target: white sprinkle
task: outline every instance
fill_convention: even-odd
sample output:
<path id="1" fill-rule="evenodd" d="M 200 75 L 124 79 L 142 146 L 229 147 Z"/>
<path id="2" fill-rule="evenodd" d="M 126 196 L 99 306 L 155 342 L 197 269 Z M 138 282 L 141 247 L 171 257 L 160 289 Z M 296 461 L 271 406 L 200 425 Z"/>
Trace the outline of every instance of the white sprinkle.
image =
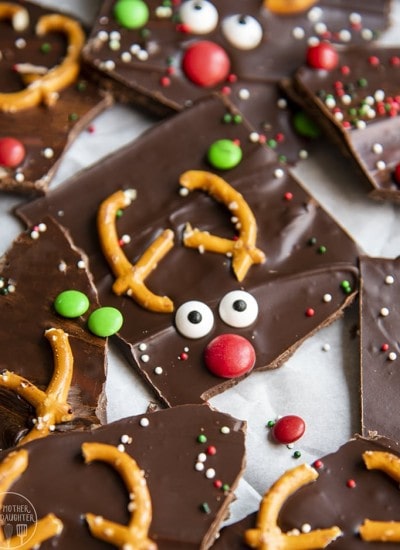
<path id="1" fill-rule="evenodd" d="M 138 347 L 138 348 L 140 351 L 144 351 L 147 350 L 147 346 L 148 347 L 146 343 L 140 343 Z"/>
<path id="2" fill-rule="evenodd" d="M 301 526 L 301 531 L 304 533 L 309 533 L 311 530 L 311 525 L 307 523 L 306 523 Z"/>
<path id="3" fill-rule="evenodd" d="M 378 102 L 380 102 L 384 100 L 385 98 L 385 94 L 384 90 L 380 89 L 379 89 L 375 91 L 374 96 L 375 100 Z"/>
<path id="4" fill-rule="evenodd" d="M 310 46 L 315 46 L 319 44 L 320 42 L 319 38 L 314 36 L 308 39 L 307 44 Z"/>
<path id="5" fill-rule="evenodd" d="M 33 230 L 32 232 L 31 230 L 30 236 L 33 240 L 37 240 L 39 237 L 39 232 L 35 230 Z"/>
<path id="6" fill-rule="evenodd" d="M 212 479 L 214 478 L 216 474 L 215 469 L 211 468 L 210 468 L 206 470 L 205 475 L 207 479 Z"/>
<path id="7" fill-rule="evenodd" d="M 195 465 L 195 470 L 198 471 L 203 471 L 204 469 L 205 468 L 203 463 L 201 462 L 197 462 Z"/>
<path id="8" fill-rule="evenodd" d="M 285 173 L 283 169 L 279 168 L 274 171 L 274 177 L 277 178 L 281 178 L 283 177 Z"/>
<path id="9" fill-rule="evenodd" d="M 326 304 L 327 303 L 331 302 L 332 298 L 332 295 L 328 293 L 326 293 L 325 295 L 324 293 L 323 300 Z"/>
<path id="10" fill-rule="evenodd" d="M 330 344 L 326 343 L 322 346 L 322 350 L 326 352 L 329 351 L 330 351 L 331 347 Z"/>
<path id="11" fill-rule="evenodd" d="M 120 49 L 121 45 L 119 40 L 110 40 L 109 44 L 109 48 L 113 51 L 116 51 Z"/>
<path id="12" fill-rule="evenodd" d="M 344 94 L 341 98 L 342 103 L 345 105 L 350 105 L 352 101 L 352 97 L 348 94 Z"/>
<path id="13" fill-rule="evenodd" d="M 227 426 L 223 426 L 222 428 L 221 426 L 220 432 L 225 435 L 229 434 L 230 432 L 230 428 Z"/>
<path id="14" fill-rule="evenodd" d="M 181 187 L 179 191 L 179 194 L 183 197 L 185 197 L 189 195 L 189 190 L 187 188 L 183 187 Z"/>
<path id="15" fill-rule="evenodd" d="M 130 51 L 133 55 L 137 56 L 137 55 L 141 48 L 140 45 L 135 43 L 130 46 Z"/>
<path id="16" fill-rule="evenodd" d="M 298 155 L 300 159 L 307 159 L 308 157 L 308 152 L 305 150 L 303 149 L 299 151 Z"/>
<path id="17" fill-rule="evenodd" d="M 157 366 L 156 368 L 155 366 L 154 373 L 157 375 L 161 375 L 163 372 L 163 368 L 161 366 Z"/>
<path id="18" fill-rule="evenodd" d="M 132 57 L 130 53 L 126 51 L 125 51 L 121 53 L 121 60 L 125 63 L 127 63 L 131 61 L 132 59 Z"/>
<path id="19" fill-rule="evenodd" d="M 206 453 L 199 453 L 199 454 L 197 458 L 198 462 L 204 462 L 207 460 L 207 456 Z"/>
<path id="20" fill-rule="evenodd" d="M 378 143 L 374 143 L 372 146 L 372 152 L 376 154 L 381 154 L 383 152 L 383 148 L 382 144 Z"/>
<path id="21" fill-rule="evenodd" d="M 287 107 L 287 100 L 284 98 L 279 98 L 277 102 L 277 106 L 281 109 L 286 109 Z"/>
<path id="22" fill-rule="evenodd" d="M 336 102 L 334 98 L 331 96 L 330 96 L 326 98 L 325 103 L 328 108 L 334 108 L 336 106 Z"/>
<path id="23" fill-rule="evenodd" d="M 120 452 L 124 452 L 125 450 L 125 446 L 122 444 L 120 444 L 117 446 L 117 450 Z"/>
<path id="24" fill-rule="evenodd" d="M 361 14 L 357 13 L 358 12 L 353 12 L 349 15 L 349 19 L 350 23 L 355 24 L 360 24 L 362 20 Z"/>
<path id="25" fill-rule="evenodd" d="M 46 232 L 47 228 L 46 224 L 42 222 L 43 223 L 39 223 L 38 228 L 39 232 L 44 233 L 42 232 Z"/>
<path id="26" fill-rule="evenodd" d="M 148 363 L 150 359 L 150 356 L 147 354 L 142 354 L 140 358 L 143 363 Z"/>
<path id="27" fill-rule="evenodd" d="M 54 150 L 50 147 L 46 147 L 42 152 L 42 154 L 45 158 L 49 159 L 53 158 L 54 154 Z"/>
<path id="28" fill-rule="evenodd" d="M 390 285 L 394 283 L 394 277 L 391 275 L 387 275 L 389 276 L 386 276 L 385 280 L 385 284 Z"/>
<path id="29" fill-rule="evenodd" d="M 304 38 L 305 34 L 305 32 L 303 28 L 301 27 L 296 27 L 292 29 L 292 34 L 294 38 L 299 40 Z"/>
<path id="30" fill-rule="evenodd" d="M 141 418 L 140 422 L 140 426 L 144 427 L 148 427 L 150 422 L 149 423 L 149 419 L 146 417 L 142 417 L 144 418 Z"/>
<path id="31" fill-rule="evenodd" d="M 137 55 L 138 60 L 143 61 L 147 61 L 149 57 L 149 55 L 147 51 L 143 49 L 140 49 Z"/>
<path id="32" fill-rule="evenodd" d="M 14 293 L 16 289 L 15 285 L 13 284 L 8 284 L 7 289 L 8 293 Z"/>
<path id="33" fill-rule="evenodd" d="M 394 352 L 390 352 L 388 356 L 389 360 L 392 361 L 396 360 L 397 358 L 397 354 Z"/>
<path id="34" fill-rule="evenodd" d="M 321 18 L 322 14 L 322 9 L 318 7 L 313 7 L 308 13 L 308 17 L 309 21 L 314 22 L 318 21 Z"/>
<path id="35" fill-rule="evenodd" d="M 372 30 L 368 29 L 362 29 L 361 34 L 362 38 L 367 41 L 369 41 L 373 39 L 373 34 Z"/>
<path id="36" fill-rule="evenodd" d="M 97 33 L 97 37 L 100 41 L 104 42 L 108 41 L 108 32 L 104 31 L 106 30 L 102 30 Z"/>
<path id="37" fill-rule="evenodd" d="M 314 27 L 315 32 L 320 35 L 325 33 L 327 30 L 327 28 L 326 24 L 322 22 L 318 22 Z"/>
<path id="38" fill-rule="evenodd" d="M 259 133 L 255 132 L 251 132 L 249 136 L 249 140 L 253 143 L 257 143 L 259 141 L 259 137 L 260 137 Z"/>
<path id="39" fill-rule="evenodd" d="M 362 120 L 358 120 L 356 124 L 357 128 L 360 129 L 365 129 L 367 125 L 366 126 L 366 122 Z"/>
<path id="40" fill-rule="evenodd" d="M 23 38 L 19 38 L 15 41 L 15 45 L 17 49 L 22 49 L 26 47 L 26 40 Z"/>
<path id="41" fill-rule="evenodd" d="M 389 309 L 386 307 L 382 307 L 380 311 L 380 315 L 383 317 L 387 317 L 389 314 Z"/>
<path id="42" fill-rule="evenodd" d="M 248 89 L 244 88 L 242 88 L 239 92 L 238 94 L 240 99 L 244 100 L 248 100 L 250 97 L 250 93 Z"/>
<path id="43" fill-rule="evenodd" d="M 132 442 L 132 438 L 127 434 L 123 434 L 120 439 L 121 443 L 123 444 L 127 444 Z"/>
<path id="44" fill-rule="evenodd" d="M 343 29 L 339 31 L 339 40 L 343 42 L 348 42 L 350 41 L 352 37 L 350 31 L 346 29 Z"/>
<path id="45" fill-rule="evenodd" d="M 376 162 L 376 168 L 379 170 L 384 170 L 386 168 L 386 164 L 385 161 L 381 160 L 380 160 Z"/>
<path id="46" fill-rule="evenodd" d="M 79 269 L 83 269 L 85 268 L 85 264 L 84 260 L 80 259 L 82 260 L 80 260 L 77 262 L 77 266 Z"/>
<path id="47" fill-rule="evenodd" d="M 343 121 L 344 117 L 343 113 L 339 111 L 335 112 L 334 115 L 335 119 L 339 121 Z"/>
<path id="48" fill-rule="evenodd" d="M 111 71 L 115 69 L 115 62 L 112 60 L 105 60 L 101 65 L 101 66 L 104 70 Z"/>
<path id="49" fill-rule="evenodd" d="M 67 265 L 65 261 L 61 261 L 59 264 L 58 268 L 60 272 L 65 272 L 67 268 Z"/>
<path id="50" fill-rule="evenodd" d="M 109 20 L 108 16 L 104 16 L 106 15 L 99 17 L 99 23 L 102 25 L 107 25 L 109 21 Z"/>
<path id="51" fill-rule="evenodd" d="M 120 41 L 121 39 L 121 33 L 119 31 L 115 31 L 115 30 L 110 32 L 110 40 L 115 40 Z"/>
<path id="52" fill-rule="evenodd" d="M 23 173 L 19 171 L 19 172 L 16 173 L 15 178 L 17 182 L 22 183 L 25 179 L 25 177 Z"/>
<path id="53" fill-rule="evenodd" d="M 172 16 L 173 12 L 172 13 L 172 8 L 169 6 L 158 6 L 156 9 L 155 14 L 156 12 L 156 17 L 161 18 L 168 18 Z"/>

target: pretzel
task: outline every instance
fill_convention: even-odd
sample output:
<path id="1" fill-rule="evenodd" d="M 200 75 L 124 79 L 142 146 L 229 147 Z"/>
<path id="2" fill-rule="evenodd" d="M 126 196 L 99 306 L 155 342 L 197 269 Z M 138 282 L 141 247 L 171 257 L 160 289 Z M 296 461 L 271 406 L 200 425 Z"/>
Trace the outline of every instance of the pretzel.
<path id="1" fill-rule="evenodd" d="M 190 224 L 186 225 L 183 241 L 185 246 L 218 253 L 232 255 L 232 268 L 239 282 L 243 280 L 252 264 L 257 264 L 265 262 L 265 254 L 255 246 L 257 235 L 257 224 L 251 209 L 241 194 L 220 177 L 207 171 L 190 170 L 180 175 L 180 184 L 190 191 L 197 189 L 201 189 L 207 192 L 218 201 L 224 203 L 238 221 L 236 225 L 239 230 L 239 237 L 235 240 L 226 239 L 192 228 Z"/>
<path id="2" fill-rule="evenodd" d="M 264 496 L 261 503 L 257 521 L 257 525 L 255 529 L 246 530 L 244 536 L 245 542 L 252 548 L 260 550 L 309 550 L 326 548 L 329 544 L 343 534 L 337 525 L 327 529 L 320 529 L 301 534 L 283 533 L 277 525 L 278 516 L 281 508 L 287 498 L 304 485 L 316 480 L 318 476 L 317 471 L 306 463 L 286 472 L 278 479 Z"/>
<path id="3" fill-rule="evenodd" d="M 61 520 L 51 513 L 36 522 L 28 526 L 27 532 L 24 536 L 25 541 L 21 544 L 21 539 L 18 535 L 7 539 L 4 536 L 3 529 L 0 527 L 0 548 L 17 548 L 21 550 L 28 550 L 35 547 L 48 539 L 61 533 L 63 526 Z M 24 472 L 28 465 L 28 452 L 24 449 L 10 452 L 0 464 L 0 509 L 3 509 L 4 500 L 11 486 Z"/>
<path id="4" fill-rule="evenodd" d="M 97 225 L 102 251 L 116 278 L 112 288 L 115 294 L 119 295 L 126 294 L 131 297 L 144 308 L 156 312 L 172 312 L 174 308 L 173 302 L 166 296 L 160 296 L 153 293 L 146 287 L 144 280 L 157 266 L 159 261 L 164 257 L 173 246 L 174 232 L 169 229 L 164 230 L 150 245 L 139 259 L 135 265 L 131 264 L 122 250 L 120 245 L 115 222 L 118 211 L 129 206 L 136 197 L 136 190 L 129 189 L 124 191 L 118 191 L 104 200 L 99 209 L 97 219 Z"/>
<path id="5" fill-rule="evenodd" d="M 19 32 L 23 31 L 27 29 L 29 25 L 29 13 L 26 9 L 19 5 L 9 2 L 0 2 L 0 20 L 10 19 L 12 26 L 15 31 Z"/>
<path id="6" fill-rule="evenodd" d="M 400 522 L 390 521 L 373 521 L 366 518 L 359 529 L 360 537 L 365 541 L 400 542 Z M 394 479 L 398 483 L 400 483 L 400 458 L 392 453 L 380 451 L 367 451 L 363 453 L 363 460 L 368 470 L 377 469 L 382 471 Z"/>
<path id="7" fill-rule="evenodd" d="M 58 92 L 76 81 L 80 70 L 79 58 L 85 39 L 84 33 L 79 23 L 68 17 L 60 14 L 51 14 L 40 17 L 36 27 L 36 35 L 42 36 L 50 32 L 62 32 L 67 36 L 68 44 L 66 55 L 61 63 L 42 74 L 33 67 L 31 72 L 26 72 L 26 64 L 16 65 L 16 71 L 20 66 L 22 80 L 27 87 L 20 91 L 7 93 L 0 93 L 0 110 L 7 112 L 14 112 L 36 106 L 43 102 L 47 105 L 53 105 L 58 97 Z M 0 19 L 7 16 L 10 12 L 10 4 L 6 4 L 6 9 L 2 12 L 0 3 Z M 12 20 L 15 28 L 14 19 L 19 16 L 17 11 Z"/>
<path id="8" fill-rule="evenodd" d="M 143 472 L 139 468 L 135 460 L 126 453 L 117 449 L 115 446 L 101 443 L 86 443 L 82 443 L 82 452 L 86 463 L 98 460 L 108 463 L 117 471 L 124 481 L 131 499 L 130 508 L 131 516 L 127 526 L 116 523 L 90 513 L 85 515 L 91 533 L 94 537 L 112 544 L 121 549 L 148 550 L 157 550 L 157 545 L 147 537 L 152 518 L 152 509 L 150 496 Z"/>
<path id="9" fill-rule="evenodd" d="M 264 0 L 264 6 L 271 12 L 280 15 L 287 15 L 299 13 L 305 11 L 314 5 L 318 0 Z"/>
<path id="10" fill-rule="evenodd" d="M 13 391 L 23 398 L 35 408 L 37 416 L 35 426 L 17 443 L 20 445 L 32 440 L 47 436 L 54 428 L 54 424 L 70 421 L 73 417 L 70 406 L 66 401 L 71 383 L 73 368 L 73 358 L 67 335 L 63 330 L 52 328 L 45 332 L 45 336 L 49 341 L 53 351 L 54 361 L 54 372 L 47 389 L 43 391 L 23 377 L 13 372 L 5 370 L 0 373 L 0 386 Z"/>

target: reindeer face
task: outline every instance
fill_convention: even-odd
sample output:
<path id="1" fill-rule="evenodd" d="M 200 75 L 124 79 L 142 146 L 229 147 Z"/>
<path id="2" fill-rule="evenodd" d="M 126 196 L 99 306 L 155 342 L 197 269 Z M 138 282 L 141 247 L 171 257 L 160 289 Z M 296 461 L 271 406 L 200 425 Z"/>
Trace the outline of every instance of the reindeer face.
<path id="1" fill-rule="evenodd" d="M 81 174 L 48 196 L 22 208 L 19 213 L 31 224 L 49 212 L 68 228 L 76 245 L 87 253 L 102 305 L 113 305 L 122 311 L 125 321 L 119 335 L 119 341 L 128 358 L 166 403 L 171 405 L 198 402 L 238 381 L 252 369 L 275 368 L 312 332 L 335 317 L 348 301 L 356 286 L 357 249 L 352 241 L 290 175 L 277 163 L 270 151 L 249 139 L 249 128 L 243 123 L 226 123 L 226 105 L 216 97 L 203 102 L 159 125 L 119 152 Z M 123 289 L 124 276 L 104 252 L 96 223 L 101 204 L 122 189 L 136 189 L 136 199 L 122 209 L 121 216 L 111 218 L 120 247 L 112 257 L 143 268 L 143 259 L 165 229 L 172 233 L 173 240 L 165 255 L 157 257 L 156 268 L 145 271 L 144 283 L 148 291 L 160 297 L 168 296 L 173 308 L 164 312 L 153 311 L 139 304 L 127 286 L 119 296 L 112 291 L 114 284 Z M 239 226 L 230 209 L 232 201 L 223 202 L 218 194 L 198 187 L 185 194 L 180 193 L 184 174 L 200 171 L 222 180 L 245 200 L 249 210 Z M 210 164 L 207 154 L 211 145 L 222 138 L 240 143 L 242 160 L 230 169 L 218 170 Z M 251 263 L 241 280 L 237 275 L 232 247 L 247 233 L 252 234 L 245 247 L 257 259 L 255 250 L 263 252 L 259 262 Z M 209 367 L 207 356 L 215 357 L 211 341 L 220 337 L 228 346 L 230 355 L 226 362 L 235 372 L 227 378 Z M 201 233 L 208 232 L 213 246 L 223 244 L 228 252 L 221 253 L 200 247 L 193 248 L 186 243 L 187 223 Z M 238 352 L 233 342 L 237 336 L 244 345 L 245 361 L 236 368 L 232 362 Z M 251 213 L 256 223 L 256 235 L 248 221 Z"/>

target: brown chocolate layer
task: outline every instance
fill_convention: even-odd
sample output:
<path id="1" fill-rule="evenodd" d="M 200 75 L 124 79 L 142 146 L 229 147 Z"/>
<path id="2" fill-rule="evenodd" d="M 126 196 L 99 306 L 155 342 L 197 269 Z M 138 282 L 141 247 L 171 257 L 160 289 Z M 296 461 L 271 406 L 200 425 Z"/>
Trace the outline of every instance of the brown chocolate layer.
<path id="1" fill-rule="evenodd" d="M 87 254 L 102 305 L 112 305 L 121 310 L 125 320 L 118 339 L 128 359 L 152 386 L 159 397 L 168 405 L 201 402 L 235 382 L 214 376 L 205 367 L 203 357 L 204 347 L 215 336 L 225 333 L 241 334 L 251 342 L 256 352 L 256 370 L 277 367 L 312 333 L 337 317 L 352 298 L 357 287 L 357 247 L 351 239 L 275 158 L 271 150 L 249 140 L 250 128 L 244 123 L 223 122 L 228 108 L 217 98 L 210 98 L 160 124 L 123 149 L 73 178 L 46 197 L 21 208 L 18 213 L 28 224 L 37 223 L 49 212 L 68 229 L 75 243 Z M 133 264 L 164 228 L 171 228 L 176 242 L 145 282 L 155 294 L 170 296 L 177 308 L 190 299 L 205 302 L 213 311 L 214 325 L 207 335 L 197 340 L 184 337 L 177 332 L 173 313 L 155 313 L 144 309 L 128 296 L 117 296 L 112 292 L 113 276 L 102 254 L 96 227 L 96 216 L 100 203 L 116 190 L 135 188 L 138 196 L 117 220 L 117 235 L 131 237 L 123 243 L 123 251 Z M 257 245 L 266 255 L 265 263 L 252 266 L 240 284 L 233 273 L 230 258 L 210 252 L 202 253 L 182 246 L 182 233 L 187 222 L 215 235 L 234 238 L 236 233 L 226 207 L 199 190 L 184 196 L 180 194 L 179 176 L 188 169 L 212 171 L 221 176 L 244 197 L 254 214 L 258 228 Z M 228 291 L 242 289 L 255 296 L 259 307 L 258 319 L 247 328 L 236 329 L 220 320 L 217 306 Z M 239 140 L 244 157 L 237 166 L 227 171 L 213 169 L 205 158 L 209 145 L 222 138 Z"/>
<path id="2" fill-rule="evenodd" d="M 94 336 L 87 330 L 85 318 L 68 319 L 58 316 L 52 303 L 60 292 L 72 289 L 79 290 L 87 295 L 90 301 L 90 312 L 98 306 L 97 294 L 87 270 L 85 256 L 74 247 L 62 228 L 50 218 L 46 218 L 44 227 L 34 233 L 32 228 L 19 236 L 1 260 L 0 326 L 1 367 L 25 377 L 41 389 L 45 389 L 50 382 L 54 369 L 54 360 L 52 350 L 44 334 L 46 330 L 53 327 L 63 329 L 68 335 L 74 359 L 74 371 L 68 400 L 72 406 L 75 417 L 71 424 L 56 426 L 61 430 L 87 426 L 98 423 L 105 416 L 103 389 L 105 378 L 105 340 Z M 33 410 L 15 396 L 10 397 L 9 390 L 0 392 L 0 413 L 2 421 L 0 448 L 12 446 L 22 433 L 30 427 Z"/>
<path id="3" fill-rule="evenodd" d="M 92 119 L 111 104 L 110 96 L 99 91 L 96 85 L 90 82 L 82 72 L 76 82 L 59 92 L 59 97 L 53 106 L 47 106 L 43 104 L 16 112 L 0 112 L 0 137 L 14 137 L 25 146 L 25 158 L 17 167 L 9 168 L 0 166 L 0 189 L 33 194 L 41 194 L 46 191 L 64 152 L 79 133 L 87 127 Z M 20 74 L 14 69 L 16 65 L 26 63 L 50 69 L 61 63 L 65 56 L 68 46 L 64 33 L 53 32 L 39 37 L 34 31 L 39 18 L 54 12 L 29 2 L 15 1 L 14 4 L 24 7 L 29 12 L 29 26 L 23 31 L 14 30 L 10 19 L 0 19 L 0 71 L 1 93 L 10 93 L 25 89 Z"/>
<path id="4" fill-rule="evenodd" d="M 125 452 L 132 456 L 144 472 L 151 498 L 153 514 L 149 535 L 157 544 L 159 549 L 188 548 L 206 549 L 210 547 L 220 524 L 225 516 L 244 466 L 244 452 L 245 424 L 229 415 L 215 411 L 205 405 L 177 407 L 121 420 L 89 432 L 62 434 L 24 445 L 28 452 L 28 468 L 10 488 L 13 494 L 8 495 L 3 505 L 8 507 L 20 502 L 20 495 L 29 500 L 39 519 L 52 512 L 64 523 L 62 534 L 42 544 L 40 548 L 81 549 L 103 549 L 111 547 L 90 535 L 84 516 L 89 512 L 126 525 L 130 515 L 127 509 L 129 498 L 128 492 L 121 478 L 110 465 L 96 461 L 86 466 L 82 456 L 81 445 L 85 442 L 98 442 L 116 446 L 123 445 Z M 205 467 L 201 472 L 196 465 L 200 462 Z M 199 436 L 204 436 L 206 441 L 199 441 Z"/>

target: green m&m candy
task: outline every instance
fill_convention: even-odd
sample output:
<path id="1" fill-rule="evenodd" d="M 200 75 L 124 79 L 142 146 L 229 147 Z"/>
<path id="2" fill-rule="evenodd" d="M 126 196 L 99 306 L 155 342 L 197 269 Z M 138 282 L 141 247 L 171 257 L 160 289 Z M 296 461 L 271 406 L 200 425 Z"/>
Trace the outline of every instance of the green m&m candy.
<path id="1" fill-rule="evenodd" d="M 215 168 L 222 170 L 228 170 L 238 165 L 242 159 L 242 151 L 240 146 L 230 139 L 221 139 L 216 141 L 209 147 L 207 157 L 210 164 Z"/>
<path id="2" fill-rule="evenodd" d="M 78 317 L 82 315 L 88 310 L 89 306 L 89 299 L 83 292 L 75 290 L 67 290 L 60 293 L 56 298 L 54 302 L 54 307 L 57 313 L 62 316 L 68 318 L 74 318 Z"/>
<path id="3" fill-rule="evenodd" d="M 94 310 L 90 315 L 88 319 L 88 327 L 91 332 L 97 336 L 106 337 L 110 336 L 118 332 L 122 326 L 123 322 L 123 317 L 121 313 L 118 309 L 111 307 L 101 307 L 101 308 Z"/>
<path id="4" fill-rule="evenodd" d="M 149 9 L 146 3 L 142 0 L 118 0 L 114 7 L 114 16 L 118 23 L 122 26 L 129 29 L 138 29 L 146 25 L 149 18 Z"/>

